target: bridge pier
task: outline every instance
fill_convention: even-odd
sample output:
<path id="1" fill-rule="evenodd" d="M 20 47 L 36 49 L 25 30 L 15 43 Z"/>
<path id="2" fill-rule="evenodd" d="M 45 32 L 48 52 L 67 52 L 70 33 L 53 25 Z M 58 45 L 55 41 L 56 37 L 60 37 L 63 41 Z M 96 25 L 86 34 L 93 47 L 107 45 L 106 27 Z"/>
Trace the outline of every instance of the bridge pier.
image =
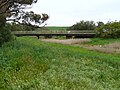
<path id="1" fill-rule="evenodd" d="M 39 35 L 37 36 L 38 38 L 39 40 Z"/>

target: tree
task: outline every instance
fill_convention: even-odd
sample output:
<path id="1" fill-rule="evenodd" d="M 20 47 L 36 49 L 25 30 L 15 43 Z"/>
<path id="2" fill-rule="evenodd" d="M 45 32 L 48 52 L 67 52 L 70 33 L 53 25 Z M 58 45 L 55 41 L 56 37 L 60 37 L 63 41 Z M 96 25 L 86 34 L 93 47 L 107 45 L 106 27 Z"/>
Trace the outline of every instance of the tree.
<path id="1" fill-rule="evenodd" d="M 96 26 L 95 25 L 94 21 L 85 21 L 84 20 L 80 21 L 80 22 L 75 24 L 72 26 L 67 29 L 69 30 L 94 30 Z"/>
<path id="2" fill-rule="evenodd" d="M 104 23 L 100 21 L 98 22 L 97 23 L 97 27 L 100 27 L 104 25 Z"/>
<path id="3" fill-rule="evenodd" d="M 109 21 L 108 23 L 104 24 L 99 27 L 96 28 L 96 34 L 98 37 L 107 38 L 120 38 L 120 21 L 118 22 L 114 21 L 116 22 L 111 22 Z"/>
<path id="4" fill-rule="evenodd" d="M 36 14 L 32 11 L 28 12 L 25 12 L 24 9 L 31 8 L 32 4 L 36 3 L 38 1 L 36 0 L 1 0 L 0 3 L 0 26 L 4 25 L 7 21 L 10 21 L 15 22 L 21 24 L 29 25 L 30 26 L 34 26 L 38 25 L 38 26 L 46 21 L 49 17 L 47 14 L 43 14 L 39 15 L 41 14 Z"/>
<path id="5" fill-rule="evenodd" d="M 9 31 L 7 27 L 6 29 L 6 22 L 8 22 L 8 21 L 24 25 L 26 25 L 34 27 L 38 27 L 48 19 L 49 17 L 48 15 L 43 13 L 44 14 L 36 14 L 32 11 L 28 12 L 25 12 L 25 9 L 30 8 L 31 8 L 33 4 L 37 2 L 39 0 L 0 0 L 0 45 L 7 41 L 9 41 L 11 37 L 10 30 Z"/>

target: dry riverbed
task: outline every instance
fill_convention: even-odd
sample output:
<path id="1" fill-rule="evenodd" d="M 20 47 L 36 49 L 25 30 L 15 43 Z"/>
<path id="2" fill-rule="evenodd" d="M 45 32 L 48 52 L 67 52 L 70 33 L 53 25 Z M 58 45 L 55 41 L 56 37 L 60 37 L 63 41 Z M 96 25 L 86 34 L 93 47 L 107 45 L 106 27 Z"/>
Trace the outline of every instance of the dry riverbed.
<path id="1" fill-rule="evenodd" d="M 113 53 L 114 54 L 115 53 L 120 54 L 120 42 L 115 42 L 115 43 L 104 45 L 82 45 L 82 47 L 87 48 L 87 49 L 101 52 L 108 53 Z"/>
<path id="2" fill-rule="evenodd" d="M 50 42 L 63 44 L 70 45 L 80 44 L 86 42 L 90 42 L 92 40 L 88 39 L 62 39 L 64 40 L 58 39 L 42 39 L 42 41 L 46 42 Z"/>
<path id="3" fill-rule="evenodd" d="M 93 45 L 81 44 L 85 42 L 89 42 L 92 40 L 88 39 L 66 39 L 62 40 L 56 39 L 43 39 L 40 41 L 48 42 L 57 43 L 69 45 L 76 45 L 87 49 L 101 52 L 108 53 L 116 53 L 120 54 L 120 42 L 116 42 L 111 44 L 103 45 Z"/>

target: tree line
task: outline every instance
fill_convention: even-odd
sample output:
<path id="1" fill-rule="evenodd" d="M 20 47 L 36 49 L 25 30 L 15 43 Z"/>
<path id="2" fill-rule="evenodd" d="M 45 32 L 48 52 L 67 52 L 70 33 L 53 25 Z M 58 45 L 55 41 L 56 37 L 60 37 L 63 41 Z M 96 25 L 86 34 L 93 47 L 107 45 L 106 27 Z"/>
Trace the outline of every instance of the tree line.
<path id="1" fill-rule="evenodd" d="M 80 31 L 85 30 L 94 30 L 95 34 L 96 32 L 96 37 L 105 38 L 120 38 L 120 21 L 109 21 L 106 23 L 100 21 L 96 23 L 93 21 L 85 21 L 83 20 L 75 24 L 68 28 L 66 29 L 69 30 L 82 30 Z"/>

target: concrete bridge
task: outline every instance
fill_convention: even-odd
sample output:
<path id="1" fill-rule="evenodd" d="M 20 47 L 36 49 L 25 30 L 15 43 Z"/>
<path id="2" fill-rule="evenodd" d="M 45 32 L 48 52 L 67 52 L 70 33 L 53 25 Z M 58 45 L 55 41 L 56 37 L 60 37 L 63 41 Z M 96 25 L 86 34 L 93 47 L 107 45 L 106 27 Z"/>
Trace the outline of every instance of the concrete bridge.
<path id="1" fill-rule="evenodd" d="M 67 38 L 91 38 L 95 37 L 95 33 L 93 32 L 61 32 L 57 33 L 53 32 L 55 33 L 51 32 L 47 33 L 49 32 L 45 33 L 44 33 L 33 31 L 16 31 L 11 33 L 14 34 L 16 36 L 37 36 L 39 40 L 40 35 L 41 36 L 44 36 L 46 38 L 52 38 L 54 36 L 65 36 Z"/>

